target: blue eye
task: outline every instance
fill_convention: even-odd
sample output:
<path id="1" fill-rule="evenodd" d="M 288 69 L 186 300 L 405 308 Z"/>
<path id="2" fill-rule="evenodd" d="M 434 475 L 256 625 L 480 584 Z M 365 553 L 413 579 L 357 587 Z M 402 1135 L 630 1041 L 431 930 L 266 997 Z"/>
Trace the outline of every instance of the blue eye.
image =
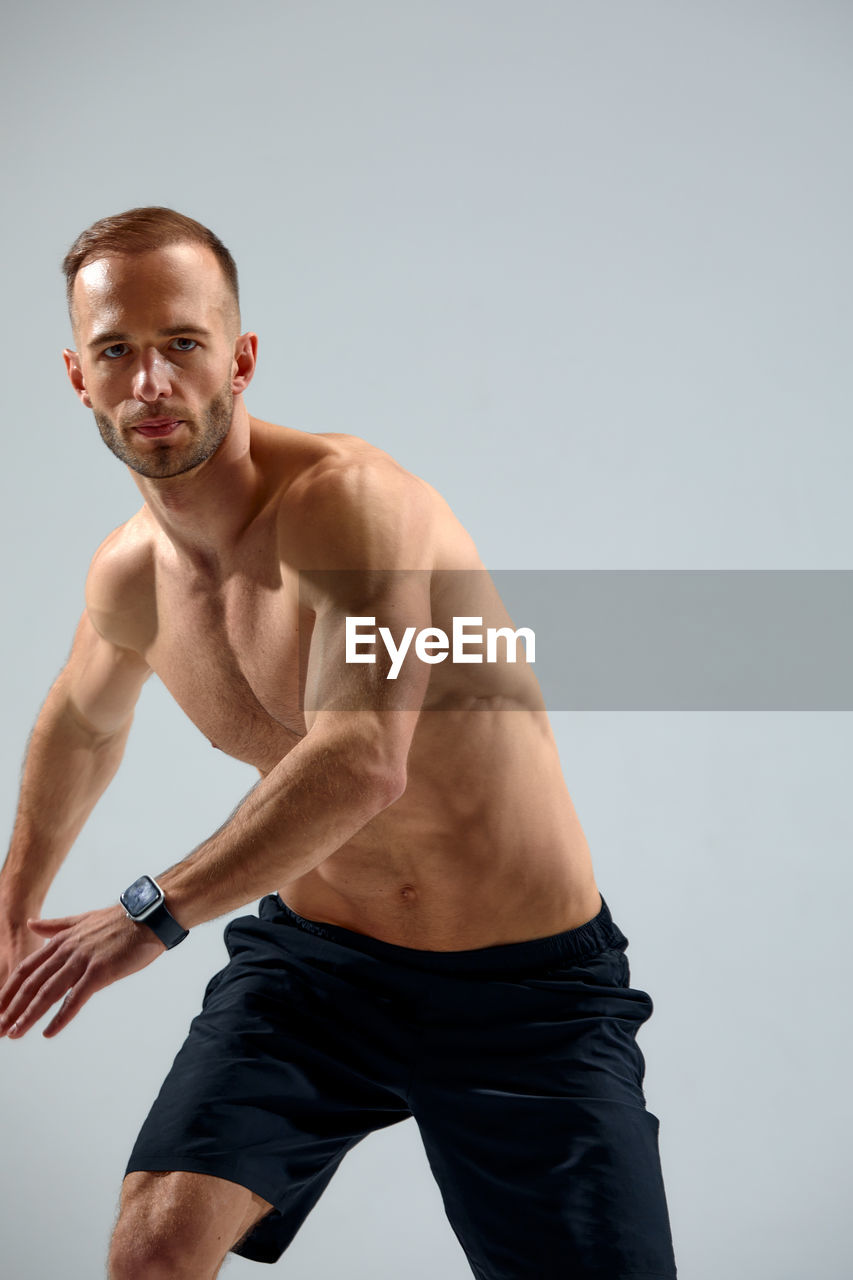
<path id="1" fill-rule="evenodd" d="M 193 350 L 198 344 L 196 340 L 191 339 L 184 337 L 179 337 L 175 339 L 175 344 L 190 344 L 186 346 L 180 346 L 176 349 L 186 352 Z"/>
<path id="2" fill-rule="evenodd" d="M 102 355 L 111 360 L 116 359 L 123 355 L 127 345 L 123 343 L 116 343 L 105 349 Z"/>

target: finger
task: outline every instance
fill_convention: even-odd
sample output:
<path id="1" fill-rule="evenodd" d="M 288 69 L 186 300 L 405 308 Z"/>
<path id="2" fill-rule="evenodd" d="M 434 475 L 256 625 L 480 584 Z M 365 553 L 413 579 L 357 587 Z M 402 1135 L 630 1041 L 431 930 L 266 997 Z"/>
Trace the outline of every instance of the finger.
<path id="1" fill-rule="evenodd" d="M 51 946 L 29 957 L 18 965 L 4 988 L 0 1002 L 0 1034 L 4 1034 L 8 1028 L 16 1019 L 21 1010 L 25 1008 L 36 991 L 67 962 L 67 958 L 57 946 Z"/>
<path id="2" fill-rule="evenodd" d="M 8 976 L 5 983 L 0 991 L 0 1013 L 9 1003 L 24 980 L 55 954 L 59 944 L 59 940 L 55 937 L 46 941 L 41 948 L 35 950 L 18 963 Z"/>
<path id="3" fill-rule="evenodd" d="M 60 918 L 48 919 L 35 918 L 27 920 L 27 927 L 32 931 L 38 933 L 46 933 L 51 934 L 63 929 L 70 927 L 74 922 L 77 917 Z"/>
<path id="4" fill-rule="evenodd" d="M 67 992 L 64 1000 L 57 1013 L 47 1026 L 42 1033 L 44 1037 L 51 1038 L 66 1026 L 92 995 L 94 990 L 93 986 L 84 986 L 82 982 Z"/>
<path id="5" fill-rule="evenodd" d="M 53 955 L 56 949 L 54 942 L 46 942 L 45 946 L 20 960 L 6 979 L 0 992 L 0 1028 L 3 1027 L 5 1011 L 13 1001 L 23 983 L 35 969 L 47 959 L 47 952 Z"/>
<path id="6" fill-rule="evenodd" d="M 75 980 L 85 972 L 85 966 L 79 961 L 76 965 L 66 964 L 48 981 L 35 992 L 27 1004 L 22 1006 L 19 1012 L 13 1014 L 14 1021 L 8 1033 L 10 1038 L 19 1038 L 58 1000 L 71 989 Z"/>

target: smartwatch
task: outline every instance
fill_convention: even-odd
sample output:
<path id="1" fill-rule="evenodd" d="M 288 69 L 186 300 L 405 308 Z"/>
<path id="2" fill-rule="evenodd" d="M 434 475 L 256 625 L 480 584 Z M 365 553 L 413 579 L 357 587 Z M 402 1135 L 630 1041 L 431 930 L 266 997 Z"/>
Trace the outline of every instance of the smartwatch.
<path id="1" fill-rule="evenodd" d="M 119 900 L 129 918 L 135 922 L 146 924 L 164 944 L 170 950 L 188 936 L 188 930 L 181 927 L 165 906 L 165 897 L 161 888 L 151 876 L 143 875 L 121 893 Z"/>

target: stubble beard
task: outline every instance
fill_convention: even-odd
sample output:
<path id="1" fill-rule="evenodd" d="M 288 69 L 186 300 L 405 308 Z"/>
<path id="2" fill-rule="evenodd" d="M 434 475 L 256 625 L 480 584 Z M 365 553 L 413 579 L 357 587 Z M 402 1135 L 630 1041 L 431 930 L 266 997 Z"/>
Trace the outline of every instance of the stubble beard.
<path id="1" fill-rule="evenodd" d="M 228 434 L 233 419 L 234 398 L 229 381 L 220 392 L 211 400 L 200 419 L 196 421 L 196 431 L 185 446 L 176 446 L 167 437 L 160 446 L 155 441 L 143 450 L 136 451 L 128 442 L 127 433 L 123 433 L 106 414 L 92 409 L 102 439 L 113 454 L 137 473 L 148 478 L 164 478 L 180 475 L 192 470 L 214 455 Z M 129 434 L 132 441 L 133 430 Z"/>

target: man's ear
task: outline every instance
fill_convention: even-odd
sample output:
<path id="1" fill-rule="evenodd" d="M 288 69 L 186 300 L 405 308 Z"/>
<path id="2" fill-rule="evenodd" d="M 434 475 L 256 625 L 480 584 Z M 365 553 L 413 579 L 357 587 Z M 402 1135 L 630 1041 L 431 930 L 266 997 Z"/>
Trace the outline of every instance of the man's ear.
<path id="1" fill-rule="evenodd" d="M 81 402 L 89 409 L 93 408 L 92 403 L 86 390 L 80 359 L 78 353 L 70 349 L 63 349 L 63 358 L 70 381 Z"/>
<path id="2" fill-rule="evenodd" d="M 255 333 L 248 332 L 236 338 L 232 363 L 232 375 L 231 388 L 233 395 L 241 394 L 249 384 L 253 376 L 256 363 L 258 338 Z"/>

